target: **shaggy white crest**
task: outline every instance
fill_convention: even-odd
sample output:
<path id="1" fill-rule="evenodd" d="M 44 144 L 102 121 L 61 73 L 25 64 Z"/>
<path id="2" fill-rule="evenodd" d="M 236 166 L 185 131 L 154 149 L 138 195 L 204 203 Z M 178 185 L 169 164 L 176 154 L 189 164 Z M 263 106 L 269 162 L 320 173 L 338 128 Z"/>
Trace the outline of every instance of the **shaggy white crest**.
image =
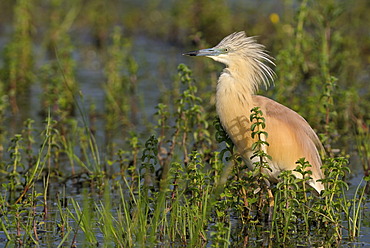
<path id="1" fill-rule="evenodd" d="M 253 83 L 256 90 L 260 84 L 264 84 L 267 87 L 272 83 L 275 76 L 274 72 L 266 63 L 270 64 L 274 66 L 273 58 L 267 54 L 263 45 L 257 43 L 255 37 L 247 37 L 244 31 L 233 33 L 226 37 L 217 45 L 213 49 L 217 51 L 221 51 L 220 55 L 212 56 L 208 56 L 213 59 L 229 66 L 236 57 L 241 57 L 245 62 L 246 60 L 245 66 L 252 68 L 255 74 L 253 78 L 255 79 Z"/>

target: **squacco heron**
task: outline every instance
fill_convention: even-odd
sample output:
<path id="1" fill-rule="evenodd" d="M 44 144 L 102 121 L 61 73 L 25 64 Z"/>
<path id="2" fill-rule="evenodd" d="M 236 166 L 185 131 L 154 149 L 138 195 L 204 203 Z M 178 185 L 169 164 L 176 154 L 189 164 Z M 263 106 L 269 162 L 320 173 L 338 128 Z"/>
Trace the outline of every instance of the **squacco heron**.
<path id="1" fill-rule="evenodd" d="M 263 113 L 266 125 L 265 130 L 268 134 L 266 141 L 270 145 L 262 147 L 271 158 L 267 160 L 271 170 L 264 171 L 274 183 L 278 180 L 279 173 L 285 170 L 295 170 L 297 159 L 304 158 L 313 166 L 307 169 L 312 171 L 311 178 L 307 183 L 319 193 L 324 189 L 323 184 L 317 180 L 322 179 L 321 162 L 319 152 L 323 151 L 323 147 L 315 132 L 304 118 L 294 111 L 268 98 L 255 94 L 261 84 L 267 86 L 273 81 L 274 73 L 267 63 L 274 65 L 271 58 L 265 51 L 263 45 L 257 43 L 253 37 L 247 37 L 243 31 L 234 33 L 226 37 L 215 47 L 186 53 L 183 55 L 196 56 L 205 56 L 226 65 L 218 80 L 216 92 L 216 109 L 221 122 L 239 152 L 250 168 L 253 168 L 254 161 L 250 159 L 253 153 L 251 146 L 256 141 L 251 138 L 250 122 L 249 118 L 251 109 L 259 106 Z M 298 177 L 303 177 L 299 173 L 292 171 Z"/>

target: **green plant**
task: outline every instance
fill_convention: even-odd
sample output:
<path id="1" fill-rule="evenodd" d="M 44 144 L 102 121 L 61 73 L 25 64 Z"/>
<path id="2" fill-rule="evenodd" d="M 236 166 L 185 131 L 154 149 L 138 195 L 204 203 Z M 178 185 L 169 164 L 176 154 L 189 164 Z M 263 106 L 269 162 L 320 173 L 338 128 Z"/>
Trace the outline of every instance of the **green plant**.
<path id="1" fill-rule="evenodd" d="M 27 92 L 33 80 L 33 61 L 32 36 L 32 10 L 34 6 L 34 1 L 18 0 L 14 6 L 14 22 L 13 26 L 14 30 L 11 41 L 6 45 L 4 55 L 4 66 L 1 71 L 1 80 L 5 83 L 10 105 L 13 112 L 16 113 L 19 111 L 18 101 L 19 96 Z"/>

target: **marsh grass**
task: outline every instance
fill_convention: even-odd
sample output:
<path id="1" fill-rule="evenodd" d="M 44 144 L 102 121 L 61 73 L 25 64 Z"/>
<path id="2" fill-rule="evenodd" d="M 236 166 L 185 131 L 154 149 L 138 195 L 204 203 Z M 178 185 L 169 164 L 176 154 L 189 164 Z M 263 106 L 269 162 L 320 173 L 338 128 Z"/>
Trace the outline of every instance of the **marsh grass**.
<path id="1" fill-rule="evenodd" d="M 33 66 L 32 35 L 32 18 L 31 11 L 34 6 L 32 1 L 18 1 L 14 6 L 14 20 L 13 25 L 14 32 L 12 35 L 12 41 L 6 46 L 4 54 L 5 65 L 1 71 L 2 77 L 7 79 L 2 82 L 6 84 L 10 106 L 13 113 L 17 113 L 19 109 L 17 102 L 20 95 L 24 95 L 28 91 L 33 80 Z"/>
<path id="2" fill-rule="evenodd" d="M 136 131 L 137 122 L 141 125 L 138 82 L 142 70 L 132 54 L 134 43 L 128 36 L 137 26 L 135 21 L 144 20 L 142 30 L 153 36 L 164 35 L 171 41 L 183 42 L 191 37 L 196 47 L 216 41 L 237 28 L 244 29 L 250 26 L 245 20 L 245 12 L 224 7 L 221 11 L 210 11 L 223 1 L 209 2 L 185 1 L 178 5 L 162 6 L 160 2 L 150 1 L 150 6 L 164 7 L 159 9 L 142 8 L 135 11 L 137 4 L 131 3 L 132 11 L 118 12 L 120 4 L 110 8 L 114 1 L 104 4 L 96 0 L 86 2 L 87 16 L 81 14 L 82 2 L 54 0 L 47 4 L 48 11 L 36 18 L 34 9 L 41 8 L 43 0 L 26 1 L 20 0 L 10 4 L 14 9 L 13 33 L 5 48 L 0 80 L 0 177 L 2 189 L 0 193 L 0 236 L 9 246 L 22 247 L 110 246 L 125 247 L 256 247 L 293 246 L 333 247 L 348 241 L 357 241 L 364 228 L 369 228 L 366 212 L 368 205 L 365 183 L 369 180 L 369 135 L 368 90 L 358 74 L 365 73 L 361 53 L 366 50 L 366 39 L 359 35 L 351 39 L 346 34 L 355 34 L 364 27 L 359 20 L 366 17 L 365 0 L 349 6 L 332 1 L 313 2 L 301 1 L 298 9 L 291 8 L 288 0 L 284 2 L 285 14 L 265 25 L 255 25 L 254 33 L 273 33 L 271 38 L 262 37 L 277 56 L 277 87 L 266 93 L 304 115 L 317 131 L 328 153 L 324 158 L 325 189 L 319 197 L 305 183 L 311 176 L 305 169 L 311 165 L 303 158 L 298 161 L 295 172 L 303 176 L 297 179 L 291 171 L 281 172 L 279 184 L 270 184 L 263 172 L 269 168 L 263 148 L 268 143 L 268 134 L 264 132 L 264 114 L 258 109 L 251 110 L 252 133 L 256 139 L 253 156 L 257 158 L 254 170 L 248 170 L 219 121 L 215 116 L 213 94 L 218 70 L 216 66 L 208 62 L 194 66 L 194 72 L 186 65 L 180 64 L 175 72 L 171 72 L 172 84 L 161 97 L 164 101 L 152 107 L 156 110 L 150 130 L 144 133 Z M 79 49 L 76 34 L 83 25 L 90 27 L 94 45 L 101 55 L 105 78 L 103 89 L 106 95 L 103 113 L 96 113 L 93 106 L 85 108 L 83 94 L 76 78 L 77 62 L 75 55 Z M 14 133 L 8 128 L 13 113 L 21 109 L 18 92 L 27 92 L 36 81 L 43 92 L 40 98 L 42 124 L 27 117 L 21 128 Z M 38 70 L 34 66 L 32 19 L 36 21 L 45 20 L 47 36 L 42 44 L 50 56 Z M 359 183 L 352 194 L 348 194 L 349 160 L 353 158 L 354 148 L 365 173 L 364 182 Z M 103 120 L 104 143 L 99 143 L 96 138 L 101 130 L 91 121 L 98 118 Z M 123 13 L 124 30 L 117 19 Z M 161 23 L 160 27 L 152 28 L 157 23 Z"/>
<path id="3" fill-rule="evenodd" d="M 88 149 L 96 146 L 90 132 L 86 132 L 86 127 L 77 125 L 72 132 L 79 134 L 78 138 L 64 135 L 56 129 L 58 121 L 48 116 L 42 134 L 44 138 L 32 167 L 28 168 L 23 164 L 30 156 L 27 147 L 35 142 L 32 137 L 33 129 L 30 120 L 25 124 L 23 135 L 14 135 L 8 150 L 9 155 L 7 192 L 2 197 L 2 229 L 9 242 L 19 245 L 28 244 L 40 245 L 44 231 L 60 235 L 57 245 L 73 245 L 81 243 L 90 246 L 101 244 L 108 246 L 115 244 L 123 247 L 144 246 L 185 246 L 198 247 L 256 246 L 280 243 L 293 245 L 308 244 L 315 246 L 335 245 L 345 238 L 355 239 L 361 231 L 361 212 L 366 201 L 363 188 L 358 188 L 353 199 L 346 199 L 347 184 L 343 181 L 348 171 L 348 159 L 339 157 L 328 158 L 323 167 L 326 177 L 322 180 L 326 188 L 320 197 L 314 195 L 304 182 L 311 177 L 304 169 L 310 165 L 303 159 L 298 161 L 296 171 L 302 174 L 302 179 L 298 179 L 288 170 L 280 175 L 281 181 L 276 185 L 269 184 L 262 170 L 268 168 L 262 146 L 267 145 L 262 137 L 269 135 L 262 130 L 265 124 L 262 111 L 253 108 L 251 115 L 252 133 L 257 138 L 254 155 L 260 158 L 255 170 L 247 172 L 227 135 L 217 119 L 214 123 L 218 141 L 225 144 L 225 148 L 219 152 L 209 152 L 202 144 L 208 144 L 207 133 L 202 133 L 204 121 L 198 105 L 197 89 L 193 82 L 189 68 L 180 64 L 178 74 L 185 87 L 174 112 L 165 112 L 163 105 L 158 106 L 158 133 L 162 133 L 161 141 L 154 134 L 141 146 L 135 135 L 131 137 L 129 149 L 117 152 L 117 158 L 109 164 L 113 171 L 90 160 L 91 154 L 99 151 Z M 57 197 L 56 208 L 49 203 L 48 189 L 53 171 L 52 164 L 56 170 L 63 157 L 75 165 L 74 169 L 86 173 L 89 187 L 83 189 L 82 200 L 76 200 L 64 191 L 62 198 Z M 173 139 L 166 143 L 164 127 L 173 131 Z M 38 193 L 34 183 L 43 180 L 43 191 Z M 168 149 L 175 151 L 165 157 L 159 156 L 159 152 Z M 81 148 L 79 156 L 73 152 L 75 145 Z M 169 163 L 168 171 L 164 172 L 162 164 Z M 44 225 L 44 221 L 55 221 L 55 225 Z M 348 237 L 342 235 L 347 222 Z M 172 128 L 165 123 L 174 118 Z M 49 220 L 50 212 L 59 217 Z M 194 144 L 197 149 L 191 147 L 183 148 L 187 144 Z M 64 198 L 69 198 L 69 204 L 62 203 Z M 82 180 L 81 174 L 75 180 Z M 242 231 L 235 235 L 235 229 Z M 197 132 L 191 131 L 198 126 Z"/>

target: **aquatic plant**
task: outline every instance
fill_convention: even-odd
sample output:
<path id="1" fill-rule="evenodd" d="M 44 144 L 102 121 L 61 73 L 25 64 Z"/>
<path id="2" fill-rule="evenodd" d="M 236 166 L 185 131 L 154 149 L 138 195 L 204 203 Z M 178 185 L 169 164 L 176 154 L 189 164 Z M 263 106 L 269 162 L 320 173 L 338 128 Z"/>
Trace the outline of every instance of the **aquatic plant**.
<path id="1" fill-rule="evenodd" d="M 148 1 L 120 2 L 82 1 L 0 0 L 2 38 L 0 44 L 4 46 L 0 67 L 0 221 L 1 239 L 9 246 L 40 246 L 44 247 L 85 246 L 154 247 L 158 246 L 225 247 L 297 246 L 330 247 L 363 242 L 369 229 L 369 204 L 366 185 L 369 179 L 369 91 L 367 80 L 368 38 L 364 33 L 369 16 L 367 2 L 363 0 L 352 2 L 324 1 L 300 1 L 298 5 L 290 1 L 280 2 L 282 11 L 274 14 L 268 7 L 255 8 L 238 1 L 232 3 L 199 1 L 177 2 Z M 168 70 L 166 59 L 156 80 L 164 85 L 160 103 L 152 105 L 154 117 L 145 119 L 141 107 L 146 100 L 139 82 L 148 74 L 144 59 L 137 55 L 141 48 L 132 37 L 136 34 L 171 42 L 171 45 L 188 44 L 198 48 L 213 42 L 236 29 L 262 35 L 259 39 L 268 46 L 277 60 L 277 86 L 265 93 L 300 112 L 318 131 L 328 153 L 324 157 L 325 189 L 319 197 L 304 183 L 310 178 L 309 163 L 303 158 L 298 161 L 296 170 L 281 173 L 278 184 L 268 183 L 261 168 L 269 169 L 262 147 L 269 140 L 258 139 L 254 145 L 257 164 L 254 170 L 248 170 L 215 114 L 213 94 L 216 85 L 217 65 L 201 62 L 188 66 L 180 64 L 175 71 Z M 92 59 L 104 69 L 101 91 L 105 94 L 104 104 L 87 97 L 80 72 L 85 69 L 83 61 Z M 263 112 L 254 108 L 251 113 L 253 136 L 269 135 L 263 132 Z M 360 183 L 351 176 L 363 173 L 365 177 Z"/>

